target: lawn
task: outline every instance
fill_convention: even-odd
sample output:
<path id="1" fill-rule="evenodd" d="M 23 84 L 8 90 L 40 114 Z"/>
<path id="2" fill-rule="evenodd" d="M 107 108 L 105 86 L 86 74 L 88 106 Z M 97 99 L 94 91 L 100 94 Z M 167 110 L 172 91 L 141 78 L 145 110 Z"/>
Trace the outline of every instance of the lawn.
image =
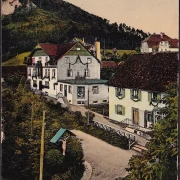
<path id="1" fill-rule="evenodd" d="M 23 66 L 27 65 L 23 63 L 24 61 L 24 57 L 25 57 L 29 56 L 30 52 L 25 52 L 23 53 L 22 53 L 6 61 L 1 64 L 4 66 L 14 66 L 25 65 Z"/>

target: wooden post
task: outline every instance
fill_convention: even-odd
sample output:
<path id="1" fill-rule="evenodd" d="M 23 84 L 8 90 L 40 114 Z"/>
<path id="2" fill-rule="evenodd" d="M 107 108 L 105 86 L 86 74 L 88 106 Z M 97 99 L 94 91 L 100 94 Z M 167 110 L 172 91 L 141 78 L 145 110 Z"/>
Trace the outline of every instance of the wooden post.
<path id="1" fill-rule="evenodd" d="M 43 109 L 43 117 L 42 128 L 41 139 L 41 143 L 40 158 L 40 173 L 39 180 L 43 180 L 43 166 L 44 152 L 44 133 L 45 119 L 45 112 Z"/>
<path id="2" fill-rule="evenodd" d="M 87 125 L 89 125 L 89 85 L 88 87 L 88 106 L 86 107 L 88 107 L 87 120 Z"/>

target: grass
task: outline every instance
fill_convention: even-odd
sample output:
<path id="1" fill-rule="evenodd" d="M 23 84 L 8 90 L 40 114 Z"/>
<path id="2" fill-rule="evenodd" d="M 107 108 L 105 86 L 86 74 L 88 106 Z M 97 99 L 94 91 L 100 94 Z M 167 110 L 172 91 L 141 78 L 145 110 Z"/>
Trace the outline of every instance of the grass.
<path id="1" fill-rule="evenodd" d="M 23 64 L 24 60 L 24 56 L 25 57 L 29 56 L 30 52 L 25 52 L 23 53 L 22 53 L 6 61 L 1 64 L 4 66 L 15 66 L 24 65 L 25 66 L 24 62 Z"/>

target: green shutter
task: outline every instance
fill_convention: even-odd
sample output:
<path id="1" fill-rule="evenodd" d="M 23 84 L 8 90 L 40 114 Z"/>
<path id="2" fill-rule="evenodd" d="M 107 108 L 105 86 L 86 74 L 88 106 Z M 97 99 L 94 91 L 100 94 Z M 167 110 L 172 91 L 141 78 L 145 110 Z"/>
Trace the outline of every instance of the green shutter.
<path id="1" fill-rule="evenodd" d="M 151 102 L 152 93 L 148 92 L 148 101 Z"/>
<path id="2" fill-rule="evenodd" d="M 115 87 L 115 96 L 117 96 L 117 87 Z"/>
<path id="3" fill-rule="evenodd" d="M 157 100 L 160 100 L 161 98 L 161 94 L 159 92 L 157 95 Z"/>
<path id="4" fill-rule="evenodd" d="M 141 92 L 142 91 L 138 90 L 138 98 L 141 102 Z"/>
<path id="5" fill-rule="evenodd" d="M 124 99 L 125 95 L 125 89 L 122 90 L 122 95 L 124 96 L 122 96 Z"/>
<path id="6" fill-rule="evenodd" d="M 133 89 L 130 89 L 130 98 L 133 99 L 132 97 L 133 93 Z"/>
<path id="7" fill-rule="evenodd" d="M 115 114 L 117 114 L 117 105 L 115 105 Z"/>
<path id="8" fill-rule="evenodd" d="M 122 106 L 122 115 L 125 115 L 125 108 L 126 107 Z"/>

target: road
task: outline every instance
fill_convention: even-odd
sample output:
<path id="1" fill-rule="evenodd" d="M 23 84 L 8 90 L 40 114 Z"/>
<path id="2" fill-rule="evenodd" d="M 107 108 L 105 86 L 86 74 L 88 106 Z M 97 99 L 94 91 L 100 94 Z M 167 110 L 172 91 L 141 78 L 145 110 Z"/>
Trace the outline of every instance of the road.
<path id="1" fill-rule="evenodd" d="M 115 147 L 99 139 L 80 131 L 76 130 L 72 130 L 73 133 L 80 139 L 81 139 L 85 160 L 91 165 L 92 169 L 92 175 L 90 179 L 91 180 L 115 180 L 115 178 L 119 177 L 123 177 L 127 175 L 129 173 L 124 169 L 129 166 L 128 165 L 129 160 L 132 156 L 136 154 L 136 152 L 132 150 L 124 150 L 117 147 Z"/>

